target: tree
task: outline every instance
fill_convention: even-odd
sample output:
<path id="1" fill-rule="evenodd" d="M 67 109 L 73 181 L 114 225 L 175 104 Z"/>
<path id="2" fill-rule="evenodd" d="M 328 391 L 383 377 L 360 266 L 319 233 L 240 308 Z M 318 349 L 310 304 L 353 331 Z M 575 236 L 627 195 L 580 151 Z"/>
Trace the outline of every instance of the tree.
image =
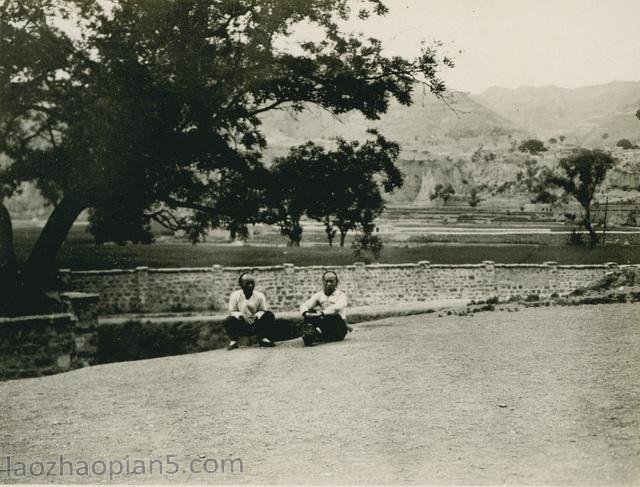
<path id="1" fill-rule="evenodd" d="M 445 185 L 439 183 L 435 186 L 434 191 L 430 196 L 430 200 L 440 199 L 446 204 L 451 197 L 455 194 L 455 190 L 449 182 Z"/>
<path id="2" fill-rule="evenodd" d="M 291 149 L 287 157 L 276 159 L 273 170 L 274 176 L 272 206 L 277 211 L 273 221 L 279 224 L 283 234 L 289 237 L 291 245 L 298 245 L 302 231 L 300 220 L 303 215 L 324 223 L 330 246 L 337 229 L 340 234 L 340 247 L 344 246 L 348 232 L 371 222 L 382 212 L 384 207 L 383 192 L 389 192 L 403 185 L 403 176 L 395 165 L 399 152 L 399 145 L 389 141 L 375 131 L 369 131 L 375 138 L 362 142 L 337 139 L 335 150 L 327 150 L 311 142 Z"/>
<path id="3" fill-rule="evenodd" d="M 522 143 L 517 149 L 522 152 L 527 152 L 533 155 L 537 154 L 540 152 L 548 151 L 546 147 L 545 147 L 543 142 L 537 139 L 528 139 Z"/>
<path id="4" fill-rule="evenodd" d="M 374 232 L 373 215 L 368 215 L 366 213 L 355 239 L 352 244 L 352 250 L 356 259 L 363 259 L 367 262 L 378 259 L 383 249 L 383 242 L 378 236 L 373 234 Z"/>
<path id="5" fill-rule="evenodd" d="M 478 191 L 476 187 L 472 187 L 469 195 L 468 202 L 471 207 L 475 207 L 479 204 L 481 200 L 478 195 Z"/>
<path id="6" fill-rule="evenodd" d="M 557 143 L 557 139 L 553 137 L 549 138 L 548 142 L 551 144 L 555 144 Z"/>
<path id="7" fill-rule="evenodd" d="M 625 150 L 635 149 L 638 147 L 629 140 L 625 138 L 624 138 L 619 140 L 616 144 L 617 147 L 620 147 Z"/>
<path id="8" fill-rule="evenodd" d="M 566 138 L 566 136 L 562 135 L 561 134 L 558 138 L 562 144 L 562 141 L 563 143 Z"/>
<path id="9" fill-rule="evenodd" d="M 79 213 L 89 207 L 111 214 L 116 202 L 133 198 L 148 217 L 163 224 L 180 225 L 195 239 L 220 221 L 236 222 L 236 216 L 225 214 L 224 184 L 230 179 L 242 181 L 262 165 L 261 154 L 266 145 L 259 116 L 267 111 L 287 108 L 298 112 L 311 103 L 340 115 L 354 109 L 374 120 L 387 110 L 391 97 L 408 106 L 416 82 L 421 82 L 437 96 L 446 88 L 437 76 L 437 67 L 453 63 L 428 47 L 416 60 L 385 56 L 381 42 L 342 32 L 337 22 L 349 18 L 351 4 L 359 4 L 380 15 L 387 11 L 381 0 L 311 0 L 304 2 L 275 2 L 271 0 L 157 0 L 116 0 L 109 4 L 79 0 L 5 0 L 0 7 L 0 151 L 12 161 L 0 170 L 3 196 L 9 196 L 22 181 L 34 182 L 54 208 L 21 273 L 32 284 L 54 271 L 56 254 Z M 295 48 L 279 47 L 299 24 L 313 24 L 325 33 L 321 40 L 300 42 Z M 81 35 L 59 26 L 75 22 Z M 3 249 L 10 244 L 7 231 L 1 231 Z M 193 212 L 192 217 L 183 217 L 182 210 Z"/>
<path id="10" fill-rule="evenodd" d="M 309 217 L 317 219 L 330 218 L 331 222 L 338 230 L 340 234 L 339 244 L 343 248 L 348 232 L 371 223 L 384 210 L 383 192 L 391 192 L 403 185 L 403 175 L 395 164 L 399 154 L 399 145 L 389 141 L 377 132 L 372 130 L 368 133 L 375 137 L 362 143 L 356 141 L 348 142 L 339 138 L 336 149 L 328 152 L 327 180 L 328 198 L 324 203 L 317 205 L 309 212 Z"/>
<path id="11" fill-rule="evenodd" d="M 590 235 L 590 245 L 595 246 L 597 242 L 597 236 L 591 221 L 591 204 L 598 188 L 604 180 L 609 169 L 614 165 L 616 160 L 609 154 L 599 150 L 593 150 L 581 149 L 568 157 L 561 159 L 559 166 L 563 175 L 549 175 L 546 181 L 551 184 L 563 189 L 569 195 L 573 196 L 583 208 L 584 212 L 583 225 Z"/>

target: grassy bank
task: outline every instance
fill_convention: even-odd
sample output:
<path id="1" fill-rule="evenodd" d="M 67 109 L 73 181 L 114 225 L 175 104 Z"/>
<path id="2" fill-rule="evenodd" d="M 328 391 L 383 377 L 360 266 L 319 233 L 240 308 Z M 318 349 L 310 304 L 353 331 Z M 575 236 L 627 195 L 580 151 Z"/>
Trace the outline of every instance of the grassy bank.
<path id="1" fill-rule="evenodd" d="M 325 245 L 306 246 L 297 248 L 249 245 L 243 246 L 204 244 L 192 245 L 188 243 L 155 243 L 151 245 L 95 245 L 81 227 L 74 226 L 58 257 L 58 266 L 62 268 L 87 269 L 130 268 L 138 266 L 163 267 L 197 267 L 217 264 L 225 266 L 272 265 L 288 262 L 297 265 L 343 265 L 350 264 L 357 260 L 349 247 L 342 248 Z M 425 260 L 444 264 L 477 263 L 487 260 L 503 263 L 541 263 L 547 261 L 556 261 L 563 264 L 594 264 L 612 261 L 622 264 L 629 263 L 640 263 L 640 245 L 609 245 L 593 249 L 566 245 L 474 243 L 439 243 L 405 246 L 386 245 L 378 261 L 382 263 L 404 263 Z M 20 260 L 25 260 L 39 232 L 40 228 L 15 228 L 16 251 Z"/>

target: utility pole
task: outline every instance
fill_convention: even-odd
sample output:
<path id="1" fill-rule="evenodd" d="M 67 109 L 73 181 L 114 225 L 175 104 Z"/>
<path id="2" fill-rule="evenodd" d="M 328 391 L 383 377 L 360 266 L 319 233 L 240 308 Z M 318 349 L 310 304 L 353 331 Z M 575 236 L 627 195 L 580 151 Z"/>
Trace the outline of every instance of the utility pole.
<path id="1" fill-rule="evenodd" d="M 608 202 L 608 197 L 606 197 L 605 200 L 605 211 L 604 216 L 603 235 L 603 247 L 607 246 L 606 245 L 606 230 L 607 222 Z"/>

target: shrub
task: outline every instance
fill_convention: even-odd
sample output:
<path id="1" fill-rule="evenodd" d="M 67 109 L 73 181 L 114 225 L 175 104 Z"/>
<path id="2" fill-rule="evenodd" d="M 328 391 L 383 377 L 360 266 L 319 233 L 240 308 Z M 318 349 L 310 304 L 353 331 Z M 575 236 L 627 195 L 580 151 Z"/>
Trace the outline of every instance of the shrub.
<path id="1" fill-rule="evenodd" d="M 531 154 L 538 154 L 536 153 L 547 151 L 547 149 L 542 141 L 535 139 L 530 139 L 523 142 L 517 149 L 521 152 L 527 152 Z"/>
<path id="2" fill-rule="evenodd" d="M 625 150 L 635 149 L 639 147 L 635 146 L 629 139 L 624 138 L 619 140 L 616 144 L 616 146 L 620 147 Z"/>
<path id="3" fill-rule="evenodd" d="M 382 240 L 369 232 L 363 232 L 356 235 L 356 237 L 352 244 L 353 253 L 355 258 L 364 260 L 365 262 L 369 262 L 372 260 L 377 260 L 379 257 L 383 248 Z"/>
<path id="4" fill-rule="evenodd" d="M 568 245 L 580 246 L 584 245 L 583 235 L 580 233 L 578 233 L 574 228 L 569 236 Z"/>

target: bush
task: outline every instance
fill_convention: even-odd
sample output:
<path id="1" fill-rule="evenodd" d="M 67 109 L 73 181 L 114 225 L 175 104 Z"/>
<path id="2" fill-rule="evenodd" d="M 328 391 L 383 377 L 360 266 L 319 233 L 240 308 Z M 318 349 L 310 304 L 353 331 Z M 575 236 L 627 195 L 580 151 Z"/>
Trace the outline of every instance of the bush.
<path id="1" fill-rule="evenodd" d="M 535 139 L 529 139 L 521 144 L 517 149 L 521 152 L 527 152 L 531 154 L 538 154 L 536 153 L 547 151 L 547 149 L 542 141 Z"/>
<path id="2" fill-rule="evenodd" d="M 580 246 L 584 245 L 583 234 L 579 233 L 574 229 L 573 229 L 569 237 L 568 244 L 571 245 L 576 246 Z"/>
<path id="3" fill-rule="evenodd" d="M 353 253 L 355 258 L 363 260 L 368 263 L 372 261 L 376 261 L 379 257 L 383 248 L 382 240 L 369 232 L 363 232 L 356 235 L 356 237 L 352 244 Z"/>
<path id="4" fill-rule="evenodd" d="M 624 138 L 619 140 L 616 144 L 616 146 L 620 147 L 625 150 L 635 149 L 639 147 L 633 144 L 629 139 Z"/>

